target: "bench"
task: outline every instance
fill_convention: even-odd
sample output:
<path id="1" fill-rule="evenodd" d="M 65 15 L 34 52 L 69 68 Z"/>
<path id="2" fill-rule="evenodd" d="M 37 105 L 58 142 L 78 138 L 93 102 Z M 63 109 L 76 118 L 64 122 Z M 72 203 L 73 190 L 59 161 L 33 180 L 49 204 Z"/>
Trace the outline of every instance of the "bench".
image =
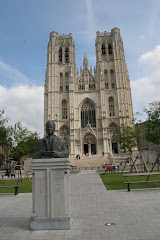
<path id="1" fill-rule="evenodd" d="M 0 172 L 2 173 L 1 174 L 2 178 L 4 178 L 4 176 L 8 176 L 9 177 L 11 171 L 5 170 Z M 13 175 L 15 179 L 15 175 L 14 171 L 11 175 L 11 179 L 12 177 Z"/>
<path id="2" fill-rule="evenodd" d="M 127 182 L 124 182 L 124 184 L 128 184 L 128 192 L 130 192 L 130 184 L 134 184 L 149 183 L 160 182 L 160 180 L 148 180 L 149 177 L 153 175 L 160 175 L 160 172 L 150 172 L 148 173 L 133 173 L 123 174 L 124 177 L 127 177 Z M 129 181 L 129 177 L 133 177 L 131 176 L 146 176 L 148 177 L 147 180 L 143 181 L 145 180 L 139 181 Z"/>
<path id="3" fill-rule="evenodd" d="M 17 180 L 17 184 L 18 185 L 5 186 L 0 186 L 0 188 L 15 188 L 14 195 L 18 195 L 18 188 L 22 186 L 20 185 L 19 184 L 18 186 L 19 180 L 23 180 L 20 178 L 16 178 L 18 179 L 13 179 L 16 180 Z M 7 182 L 9 180 L 14 180 L 12 179 L 10 178 L 6 179 L 5 179 Z M 0 180 L 5 180 L 4 179 L 1 179 Z"/>

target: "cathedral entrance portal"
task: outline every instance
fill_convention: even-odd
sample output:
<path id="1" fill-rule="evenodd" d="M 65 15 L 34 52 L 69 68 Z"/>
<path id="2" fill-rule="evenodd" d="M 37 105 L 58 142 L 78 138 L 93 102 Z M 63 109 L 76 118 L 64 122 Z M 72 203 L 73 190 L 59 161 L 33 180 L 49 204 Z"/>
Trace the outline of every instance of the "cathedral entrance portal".
<path id="1" fill-rule="evenodd" d="M 114 154 L 118 153 L 118 143 L 116 142 L 112 142 L 112 153 Z"/>
<path id="2" fill-rule="evenodd" d="M 96 154 L 96 144 L 91 144 L 91 153 L 92 155 Z"/>
<path id="3" fill-rule="evenodd" d="M 88 135 L 85 135 L 83 143 L 83 148 L 85 156 L 87 154 L 92 155 L 96 154 L 96 140 L 95 136 L 91 134 L 86 134 Z"/>
<path id="4" fill-rule="evenodd" d="M 84 154 L 86 155 L 88 152 L 88 144 L 84 144 Z"/>

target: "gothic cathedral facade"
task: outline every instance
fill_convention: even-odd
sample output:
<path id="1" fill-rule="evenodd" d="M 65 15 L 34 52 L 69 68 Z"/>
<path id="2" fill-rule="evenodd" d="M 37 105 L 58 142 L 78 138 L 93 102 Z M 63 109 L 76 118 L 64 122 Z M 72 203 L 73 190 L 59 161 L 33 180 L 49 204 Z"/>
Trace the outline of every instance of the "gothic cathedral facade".
<path id="1" fill-rule="evenodd" d="M 123 124 L 131 126 L 133 119 L 133 113 L 131 93 L 130 82 L 129 76 L 126 64 L 122 39 L 118 28 L 113 28 L 110 33 L 105 32 L 103 33 L 97 32 L 95 44 L 96 50 L 96 66 L 92 74 L 92 68 L 88 69 L 88 60 L 85 52 L 83 64 L 83 69 L 81 68 L 79 74 L 75 62 L 75 45 L 71 34 L 67 35 L 59 35 L 55 32 L 50 32 L 50 39 L 48 44 L 47 65 L 45 81 L 44 100 L 44 124 L 49 120 L 55 120 L 56 124 L 56 129 L 55 134 L 64 138 L 68 146 L 70 157 L 73 157 L 78 154 L 88 154 L 107 155 L 109 151 L 114 154 L 118 153 L 118 145 L 115 132 L 118 127 Z"/>

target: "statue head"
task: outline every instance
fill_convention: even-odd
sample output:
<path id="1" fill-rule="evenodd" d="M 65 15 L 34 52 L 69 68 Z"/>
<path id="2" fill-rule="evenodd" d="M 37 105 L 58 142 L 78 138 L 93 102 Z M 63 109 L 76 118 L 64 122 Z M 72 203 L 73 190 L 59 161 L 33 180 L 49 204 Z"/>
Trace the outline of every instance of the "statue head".
<path id="1" fill-rule="evenodd" d="M 51 120 L 49 120 L 48 122 L 47 120 L 46 127 L 46 131 L 48 134 L 49 135 L 53 135 L 53 134 L 55 130 L 55 121 Z"/>

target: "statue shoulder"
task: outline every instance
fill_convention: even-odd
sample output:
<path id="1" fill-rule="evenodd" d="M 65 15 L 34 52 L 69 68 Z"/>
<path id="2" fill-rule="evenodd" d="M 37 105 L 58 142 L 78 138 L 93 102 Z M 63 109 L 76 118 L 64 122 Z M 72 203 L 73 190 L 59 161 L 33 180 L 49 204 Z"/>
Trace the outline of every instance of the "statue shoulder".
<path id="1" fill-rule="evenodd" d="M 65 140 L 64 139 L 59 137 L 55 135 L 54 134 L 55 141 L 59 143 L 59 144 L 63 144 L 64 145 L 65 144 Z"/>
<path id="2" fill-rule="evenodd" d="M 54 136 L 55 141 L 62 141 L 63 139 L 55 135 Z"/>
<path id="3" fill-rule="evenodd" d="M 40 144 L 44 142 L 46 142 L 47 138 L 45 137 L 40 139 L 39 139 L 37 143 Z"/>

